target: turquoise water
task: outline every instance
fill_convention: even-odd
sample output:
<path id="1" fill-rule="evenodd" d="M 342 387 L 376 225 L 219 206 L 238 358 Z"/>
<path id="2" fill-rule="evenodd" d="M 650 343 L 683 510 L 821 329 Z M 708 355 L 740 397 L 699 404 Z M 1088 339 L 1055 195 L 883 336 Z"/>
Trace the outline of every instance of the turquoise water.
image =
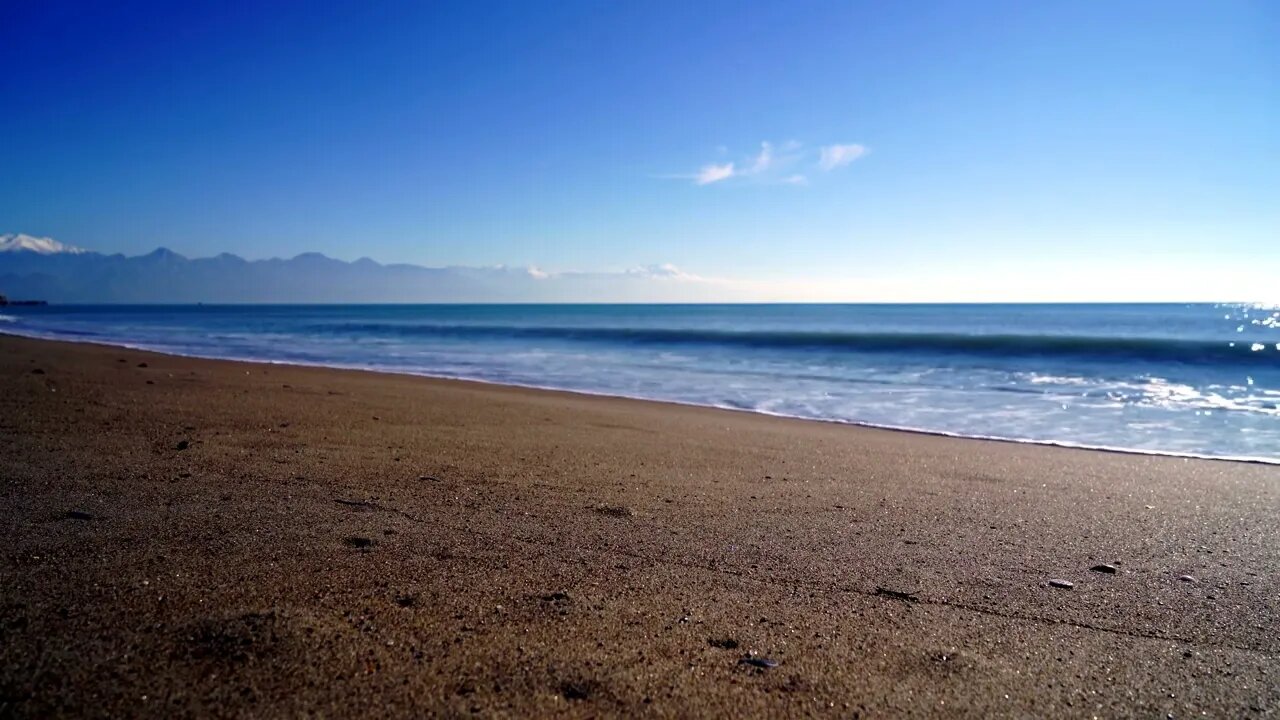
<path id="1" fill-rule="evenodd" d="M 61 306 L 0 309 L 0 331 L 42 337 L 119 344 L 187 355 L 364 368 L 683 402 L 775 414 L 973 436 L 1179 454 L 1254 458 L 1280 462 L 1280 307 L 1196 304 L 1190 305 L 662 305 L 128 306 Z"/>

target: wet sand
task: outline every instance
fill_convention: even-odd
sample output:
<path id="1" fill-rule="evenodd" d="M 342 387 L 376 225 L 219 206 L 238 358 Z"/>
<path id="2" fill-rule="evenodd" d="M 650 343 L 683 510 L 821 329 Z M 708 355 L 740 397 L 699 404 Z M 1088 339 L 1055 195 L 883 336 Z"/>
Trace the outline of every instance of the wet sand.
<path id="1" fill-rule="evenodd" d="M 963 440 L 653 403 L 381 374 L 187 359 L 119 349 L 1 337 L 0 359 L 0 716 L 616 716 L 746 716 L 1263 717 L 1280 712 L 1280 467 Z"/>

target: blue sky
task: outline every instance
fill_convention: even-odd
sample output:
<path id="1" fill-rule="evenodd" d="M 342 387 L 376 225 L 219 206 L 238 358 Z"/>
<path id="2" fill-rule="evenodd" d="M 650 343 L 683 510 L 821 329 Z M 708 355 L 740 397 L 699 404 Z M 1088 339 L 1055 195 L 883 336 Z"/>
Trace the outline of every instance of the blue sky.
<path id="1" fill-rule="evenodd" d="M 438 265 L 530 265 L 557 270 L 607 271 L 666 262 L 702 276 L 746 279 L 829 300 L 855 285 L 850 299 L 966 295 L 987 287 L 991 299 L 1028 299 L 1047 284 L 1085 299 L 1222 297 L 1280 275 L 1280 8 L 1270 2 L 886 3 L 485 3 L 50 2 L 0 4 L 0 232 L 26 232 L 106 252 L 143 253 L 161 244 L 192 256 L 231 251 L 251 258 L 319 251 L 337 257 Z"/>

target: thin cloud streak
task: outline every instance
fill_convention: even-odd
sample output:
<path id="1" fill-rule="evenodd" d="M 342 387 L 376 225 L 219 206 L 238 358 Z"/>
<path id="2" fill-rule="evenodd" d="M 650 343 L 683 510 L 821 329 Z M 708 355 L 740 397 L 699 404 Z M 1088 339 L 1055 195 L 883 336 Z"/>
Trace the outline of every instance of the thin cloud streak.
<path id="1" fill-rule="evenodd" d="M 702 167 L 697 174 L 695 178 L 695 183 L 700 186 L 706 185 L 722 181 L 735 176 L 735 164 L 731 162 L 724 164 L 709 164 Z"/>
<path id="2" fill-rule="evenodd" d="M 819 166 L 823 171 L 829 171 L 849 164 L 865 155 L 867 151 L 866 147 L 860 144 L 836 144 L 822 147 L 820 151 Z"/>

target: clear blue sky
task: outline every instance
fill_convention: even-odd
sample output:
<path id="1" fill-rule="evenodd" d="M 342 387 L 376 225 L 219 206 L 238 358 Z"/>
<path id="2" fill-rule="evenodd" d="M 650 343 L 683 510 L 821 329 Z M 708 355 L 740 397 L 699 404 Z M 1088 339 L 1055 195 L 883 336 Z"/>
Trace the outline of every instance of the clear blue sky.
<path id="1" fill-rule="evenodd" d="M 71 2 L 0 2 L 0 232 L 26 232 L 106 252 L 143 253 L 161 244 L 190 255 L 290 256 L 304 251 L 434 265 L 535 265 L 549 269 L 608 270 L 665 262 L 705 276 L 827 284 L 863 277 L 925 284 L 945 275 L 998 285 L 1002 277 L 1078 278 L 1091 267 L 1124 268 L 1135 277 L 1201 278 L 1229 289 L 1232 271 L 1280 273 L 1280 4 L 1272 2 L 833 3 L 601 2 Z"/>

